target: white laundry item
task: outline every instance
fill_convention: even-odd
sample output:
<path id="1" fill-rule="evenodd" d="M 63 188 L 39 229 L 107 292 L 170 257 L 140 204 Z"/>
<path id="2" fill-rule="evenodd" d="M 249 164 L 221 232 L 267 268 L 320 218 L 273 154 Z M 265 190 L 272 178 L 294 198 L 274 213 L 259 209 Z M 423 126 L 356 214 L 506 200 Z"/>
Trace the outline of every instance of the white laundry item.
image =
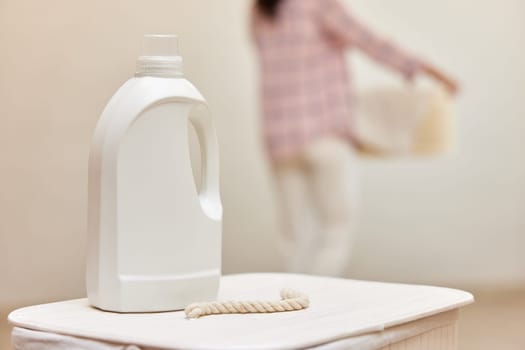
<path id="1" fill-rule="evenodd" d="M 454 350 L 456 345 L 458 310 L 453 310 L 433 316 L 376 332 L 359 336 L 351 337 L 309 347 L 312 350 L 392 350 L 392 346 L 407 350 Z M 81 338 L 53 333 L 37 331 L 15 327 L 12 334 L 13 344 L 13 350 L 71 350 L 75 349 L 88 350 L 163 350 L 163 349 L 132 345 L 118 344 Z M 422 348 L 422 344 L 427 345 Z"/>
<path id="2" fill-rule="evenodd" d="M 472 295 L 462 291 L 445 288 L 361 281 L 290 274 L 246 274 L 222 277 L 218 300 L 272 299 L 279 288 L 288 287 L 303 291 L 309 296 L 311 303 L 309 308 L 301 311 L 269 314 L 237 314 L 206 317 L 196 320 L 187 320 L 183 311 L 162 313 L 124 314 L 106 312 L 90 307 L 86 299 L 81 299 L 34 306 L 16 310 L 8 317 L 14 327 L 13 338 L 14 350 L 43 350 L 72 349 L 95 350 L 172 350 L 185 349 L 208 350 L 237 349 L 273 349 L 366 350 L 390 349 L 390 345 L 404 344 L 406 349 L 431 350 L 456 350 L 456 327 L 459 308 L 473 302 Z"/>
<path id="3" fill-rule="evenodd" d="M 366 154 L 385 156 L 418 155 L 434 155 L 449 152 L 454 146 L 454 113 L 451 97 L 441 88 L 436 87 L 431 89 L 405 88 L 377 88 L 362 93 L 357 96 L 355 119 L 352 123 L 355 136 L 362 152 Z"/>
<path id="4" fill-rule="evenodd" d="M 91 350 L 139 350 L 139 348 L 133 345 L 133 346 L 120 345 L 104 342 L 47 332 L 36 331 L 22 328 L 14 327 L 12 334 L 12 346 L 13 350 L 70 350 L 74 349 Z"/>

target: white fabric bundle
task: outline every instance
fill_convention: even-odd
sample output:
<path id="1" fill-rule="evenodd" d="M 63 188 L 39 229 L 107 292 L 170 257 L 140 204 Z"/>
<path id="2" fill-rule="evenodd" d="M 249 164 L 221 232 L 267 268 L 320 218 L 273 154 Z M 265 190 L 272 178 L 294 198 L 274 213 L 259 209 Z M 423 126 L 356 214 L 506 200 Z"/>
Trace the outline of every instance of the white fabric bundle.
<path id="1" fill-rule="evenodd" d="M 454 115 L 451 97 L 442 88 L 423 89 L 383 88 L 377 88 L 360 94 L 357 98 L 357 107 L 353 127 L 361 151 L 366 154 L 385 156 L 421 155 L 425 156 L 446 153 L 454 147 Z"/>

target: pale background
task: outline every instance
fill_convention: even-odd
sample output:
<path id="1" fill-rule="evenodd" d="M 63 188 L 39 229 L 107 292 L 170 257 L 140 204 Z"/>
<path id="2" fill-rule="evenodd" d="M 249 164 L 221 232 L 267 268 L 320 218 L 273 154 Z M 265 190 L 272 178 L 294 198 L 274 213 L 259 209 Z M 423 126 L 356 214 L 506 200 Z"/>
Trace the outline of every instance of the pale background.
<path id="1" fill-rule="evenodd" d="M 186 73 L 208 99 L 215 116 L 221 150 L 224 215 L 224 273 L 280 270 L 282 266 L 274 242 L 278 231 L 271 180 L 259 140 L 255 58 L 246 32 L 249 0 L 132 1 L 0 0 L 0 247 L 0 311 L 21 305 L 84 296 L 84 252 L 85 248 L 87 161 L 90 139 L 100 112 L 114 91 L 133 74 L 143 33 L 179 33 Z M 455 154 L 435 160 L 369 161 L 362 163 L 362 221 L 351 270 L 351 277 L 464 286 L 516 286 L 525 284 L 525 214 L 525 163 L 524 159 L 525 105 L 525 2 L 521 0 L 428 0 L 346 0 L 358 15 L 389 36 L 457 75 L 464 90 L 458 101 L 459 147 Z M 359 57 L 355 66 L 359 88 L 380 83 L 400 84 L 399 80 Z"/>

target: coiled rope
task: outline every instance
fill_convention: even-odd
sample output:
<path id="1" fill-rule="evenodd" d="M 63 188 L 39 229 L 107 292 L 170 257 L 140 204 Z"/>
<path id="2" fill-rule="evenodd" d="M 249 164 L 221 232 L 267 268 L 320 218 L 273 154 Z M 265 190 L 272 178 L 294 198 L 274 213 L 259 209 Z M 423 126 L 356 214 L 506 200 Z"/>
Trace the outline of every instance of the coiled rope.
<path id="1" fill-rule="evenodd" d="M 309 304 L 309 300 L 308 296 L 292 289 L 283 289 L 280 294 L 282 300 L 276 301 L 235 301 L 213 302 L 194 303 L 188 306 L 184 310 L 188 319 L 195 319 L 203 316 L 223 314 L 234 314 L 238 313 L 242 314 L 251 313 L 270 313 L 302 310 L 308 308 Z"/>

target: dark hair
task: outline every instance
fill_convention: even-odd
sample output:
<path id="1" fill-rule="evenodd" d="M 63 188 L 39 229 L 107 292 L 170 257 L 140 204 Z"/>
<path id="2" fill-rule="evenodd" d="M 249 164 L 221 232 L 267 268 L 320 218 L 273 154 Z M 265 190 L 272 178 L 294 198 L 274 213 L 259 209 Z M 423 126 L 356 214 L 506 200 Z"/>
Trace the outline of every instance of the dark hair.
<path id="1" fill-rule="evenodd" d="M 257 0 L 257 6 L 260 12 L 266 16 L 272 19 L 276 17 L 278 12 L 278 8 L 282 0 Z"/>

